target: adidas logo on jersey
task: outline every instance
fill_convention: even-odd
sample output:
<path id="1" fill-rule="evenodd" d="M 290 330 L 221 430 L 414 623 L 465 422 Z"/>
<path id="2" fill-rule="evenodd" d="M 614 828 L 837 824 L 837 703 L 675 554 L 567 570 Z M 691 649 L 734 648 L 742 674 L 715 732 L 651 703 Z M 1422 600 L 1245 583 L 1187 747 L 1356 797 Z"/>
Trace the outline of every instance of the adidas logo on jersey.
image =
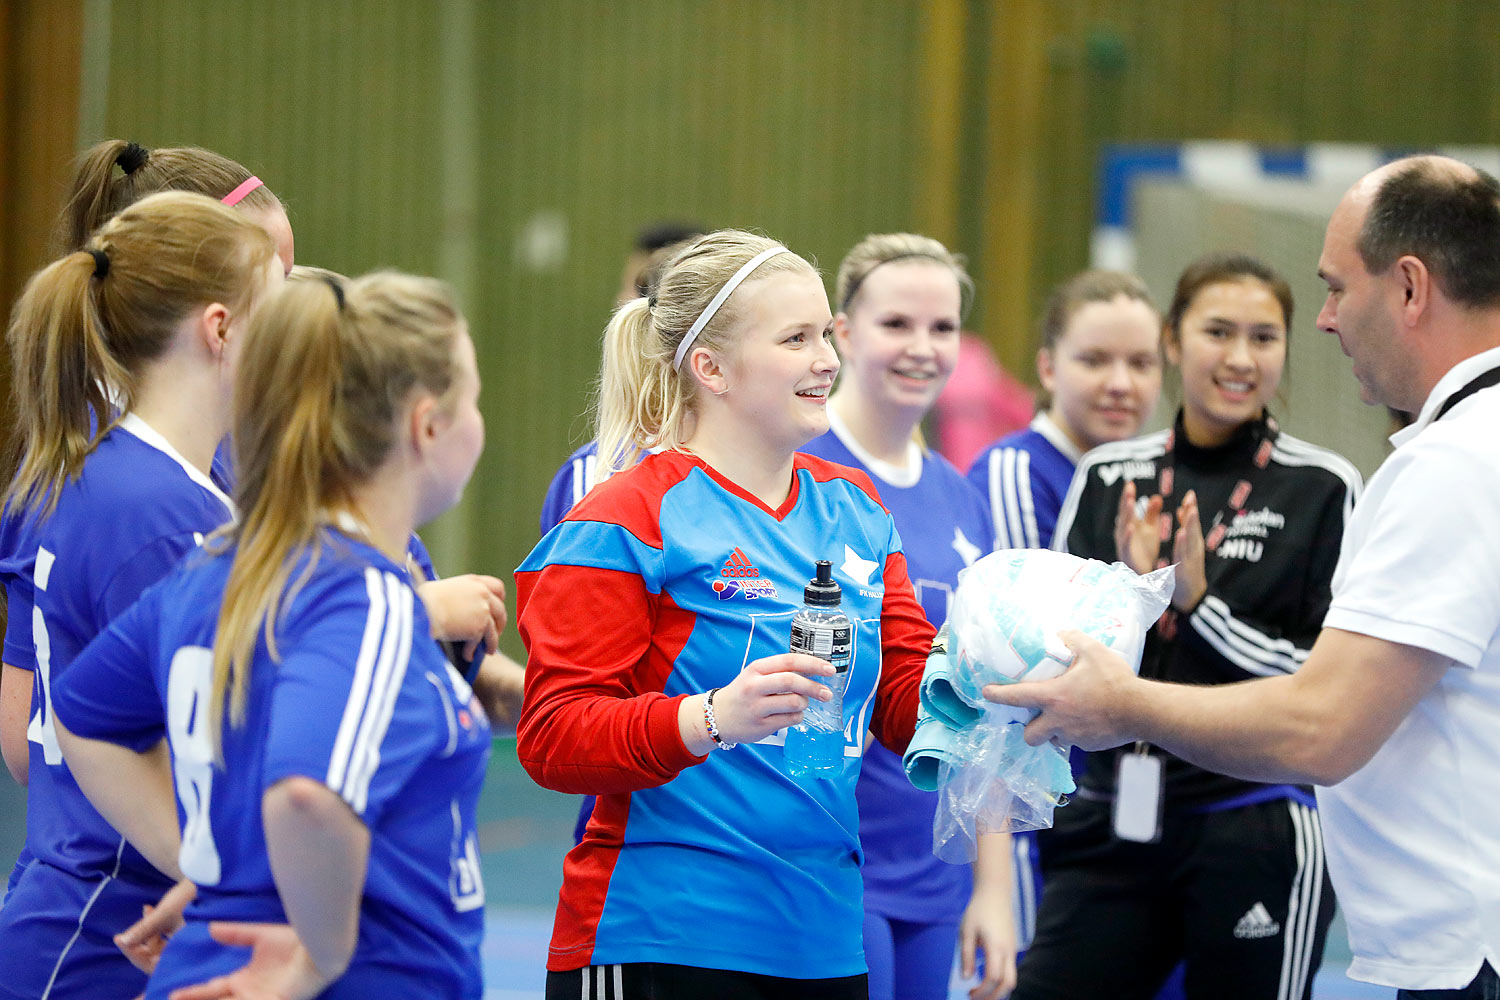
<path id="1" fill-rule="evenodd" d="M 760 571 L 749 559 L 739 547 L 735 547 L 721 569 L 719 579 L 711 579 L 711 588 L 721 602 L 741 595 L 747 600 L 776 597 L 778 593 L 773 581 L 761 577 Z"/>
<path id="2" fill-rule="evenodd" d="M 740 548 L 735 547 L 721 570 L 721 576 L 727 578 L 754 578 L 760 576 L 760 572 L 745 555 Z"/>
<path id="3" fill-rule="evenodd" d="M 1279 923 L 1272 919 L 1268 911 L 1262 902 L 1257 902 L 1238 921 L 1234 930 L 1234 937 L 1238 939 L 1259 939 L 1273 936 L 1280 933 L 1281 927 Z"/>

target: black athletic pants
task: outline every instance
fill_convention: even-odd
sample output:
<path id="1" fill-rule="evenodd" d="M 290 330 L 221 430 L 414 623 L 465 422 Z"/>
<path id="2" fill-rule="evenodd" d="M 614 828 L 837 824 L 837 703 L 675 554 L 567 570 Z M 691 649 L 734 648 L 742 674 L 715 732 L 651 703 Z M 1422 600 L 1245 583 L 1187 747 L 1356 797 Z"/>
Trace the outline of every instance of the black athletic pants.
<path id="1" fill-rule="evenodd" d="M 1106 996 L 1120 1000 L 1150 1000 L 1180 959 L 1185 963 L 1185 994 L 1191 1000 L 1293 1000 L 1309 998 L 1334 907 L 1315 810 L 1286 799 L 1203 815 L 1168 814 L 1160 843 L 1144 844 L 1116 840 L 1111 831 L 1110 802 L 1078 798 L 1057 813 L 1057 827 L 1040 841 L 1043 885 L 1036 937 L 1021 966 L 1013 1000 L 1078 1000 Z"/>
<path id="2" fill-rule="evenodd" d="M 792 979 L 752 973 L 707 969 L 659 963 L 629 963 L 548 973 L 544 1000 L 719 1000 L 868 1000 L 868 978 L 867 974 L 833 979 Z"/>

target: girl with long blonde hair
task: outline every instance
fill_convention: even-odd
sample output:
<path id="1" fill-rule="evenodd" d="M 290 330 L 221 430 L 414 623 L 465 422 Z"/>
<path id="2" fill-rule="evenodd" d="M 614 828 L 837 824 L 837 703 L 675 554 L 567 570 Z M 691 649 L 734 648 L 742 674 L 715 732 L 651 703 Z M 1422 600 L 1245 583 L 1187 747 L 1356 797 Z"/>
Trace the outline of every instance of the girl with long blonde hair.
<path id="1" fill-rule="evenodd" d="M 839 364 L 830 342 L 832 318 L 820 277 L 808 262 L 772 239 L 730 229 L 700 237 L 672 258 L 652 293 L 621 306 L 606 329 L 599 401 L 599 464 L 612 473 L 576 505 L 517 572 L 520 631 L 529 651 L 517 756 L 544 787 L 598 796 L 581 842 L 567 857 L 549 962 L 548 997 L 571 997 L 606 991 L 677 996 L 864 997 L 867 987 L 860 927 L 859 837 L 854 791 L 867 728 L 895 749 L 905 747 L 915 724 L 918 684 L 934 631 L 914 598 L 897 533 L 866 476 L 797 452 L 828 427 L 827 400 Z M 783 748 L 785 728 L 798 723 L 811 699 L 826 700 L 829 662 L 788 649 L 790 623 L 819 560 L 830 560 L 846 614 L 857 623 L 843 704 L 842 749 L 826 778 L 797 777 Z M 705 922 L 723 918 L 729 934 L 704 934 Z"/>
<path id="2" fill-rule="evenodd" d="M 475 811 L 491 733 L 482 703 L 432 640 L 430 620 L 414 591 L 406 550 L 413 530 L 456 503 L 483 446 L 474 346 L 446 285 L 389 271 L 352 280 L 292 283 L 256 318 L 236 387 L 233 429 L 241 519 L 138 604 L 83 656 L 57 695 L 63 741 L 91 798 L 130 835 L 199 886 L 183 927 L 168 941 L 146 992 L 150 999 L 205 981 L 222 986 L 267 977 L 288 995 L 479 997 L 484 893 L 479 879 Z M 137 784 L 162 783 L 160 761 L 140 752 L 167 739 L 182 830 L 122 788 L 118 775 L 138 775 Z M 258 958 L 245 968 L 244 943 L 258 946 Z"/>
<path id="3" fill-rule="evenodd" d="M 0 916 L 0 933 L 10 955 L 0 985 L 17 997 L 59 997 L 138 994 L 144 980 L 111 941 L 171 886 L 168 876 L 127 844 L 81 794 L 58 742 L 51 691 L 84 646 L 205 536 L 231 517 L 234 505 L 210 475 L 215 448 L 228 429 L 230 388 L 247 321 L 283 274 L 269 235 L 245 216 L 203 195 L 169 191 L 141 200 L 104 225 L 84 246 L 37 273 L 26 286 L 9 325 L 16 427 L 5 507 L 27 522 L 30 622 L 36 662 L 29 735 L 27 856 Z"/>

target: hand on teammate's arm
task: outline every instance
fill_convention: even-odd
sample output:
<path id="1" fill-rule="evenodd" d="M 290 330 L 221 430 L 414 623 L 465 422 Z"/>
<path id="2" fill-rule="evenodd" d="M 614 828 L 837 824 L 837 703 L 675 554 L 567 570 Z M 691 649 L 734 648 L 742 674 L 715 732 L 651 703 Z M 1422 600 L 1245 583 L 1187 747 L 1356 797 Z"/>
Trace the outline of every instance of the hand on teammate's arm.
<path id="1" fill-rule="evenodd" d="M 504 582 L 495 577 L 477 574 L 463 575 L 425 582 L 416 587 L 416 592 L 423 602 L 432 625 L 433 637 L 438 640 L 461 642 L 465 661 L 471 661 L 481 646 L 488 653 L 493 653 L 509 619 L 505 604 L 506 592 Z"/>

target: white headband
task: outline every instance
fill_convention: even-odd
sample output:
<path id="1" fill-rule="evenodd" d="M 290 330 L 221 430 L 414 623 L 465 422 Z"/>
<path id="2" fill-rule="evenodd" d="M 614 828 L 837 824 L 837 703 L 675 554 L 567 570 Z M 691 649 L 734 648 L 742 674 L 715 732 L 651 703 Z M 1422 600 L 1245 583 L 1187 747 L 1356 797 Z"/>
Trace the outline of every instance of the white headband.
<path id="1" fill-rule="evenodd" d="M 764 262 L 777 255 L 790 252 L 785 246 L 774 246 L 760 253 L 745 263 L 717 293 L 693 323 L 676 350 L 673 361 L 673 370 L 679 370 L 685 356 L 699 335 L 728 298 L 742 282 Z"/>

